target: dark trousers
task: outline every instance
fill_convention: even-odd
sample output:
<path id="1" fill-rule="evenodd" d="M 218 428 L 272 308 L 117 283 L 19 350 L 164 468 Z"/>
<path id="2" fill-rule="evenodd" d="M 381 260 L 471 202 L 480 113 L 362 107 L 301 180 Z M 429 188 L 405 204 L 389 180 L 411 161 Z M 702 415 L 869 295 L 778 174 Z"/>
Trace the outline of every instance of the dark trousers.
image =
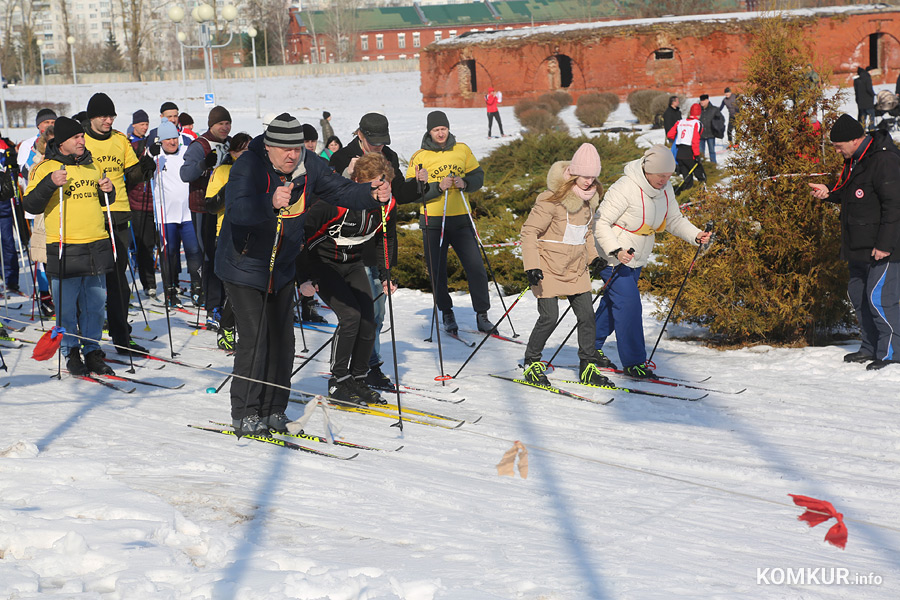
<path id="1" fill-rule="evenodd" d="M 900 359 L 894 352 L 900 352 L 900 263 L 884 261 L 870 262 L 849 261 L 849 274 L 848 293 L 856 313 L 862 340 L 860 351 L 871 354 L 877 359 L 886 360 L 896 360 Z"/>
<path id="2" fill-rule="evenodd" d="M 696 176 L 701 183 L 706 181 L 706 174 L 702 164 L 697 160 L 692 159 L 688 160 L 679 158 L 676 162 L 676 172 L 683 176 L 683 182 L 675 188 L 676 193 L 690 189 L 693 185 L 693 178 Z"/>
<path id="3" fill-rule="evenodd" d="M 114 270 L 106 274 L 107 308 L 107 318 L 110 335 L 114 344 L 127 347 L 130 339 L 131 327 L 127 322 L 130 293 L 127 277 L 127 253 L 131 238 L 129 227 L 131 211 L 112 211 L 111 215 L 117 256 Z"/>
<path id="4" fill-rule="evenodd" d="M 293 293 L 293 285 L 287 285 L 277 292 L 268 295 L 261 291 L 250 287 L 226 283 L 228 297 L 233 302 L 238 337 L 233 370 L 234 375 L 230 391 L 233 420 L 254 414 L 264 417 L 274 413 L 284 412 L 288 404 L 289 390 L 247 381 L 245 377 L 289 387 L 294 355 L 294 333 L 291 316 Z M 255 345 L 259 334 L 259 346 Z"/>
<path id="5" fill-rule="evenodd" d="M 548 339 L 553 332 L 559 318 L 558 297 L 538 298 L 538 319 L 529 338 L 525 353 L 525 364 L 540 361 L 542 352 Z M 568 296 L 568 300 L 576 317 L 577 321 L 578 357 L 582 361 L 589 361 L 595 358 L 594 340 L 595 328 L 591 292 L 585 292 Z"/>
<path id="6" fill-rule="evenodd" d="M 131 223 L 134 240 L 138 274 L 142 287 L 146 291 L 156 288 L 156 279 L 154 259 L 154 248 L 156 244 L 157 235 L 153 211 L 132 210 L 131 215 Z"/>
<path id="7" fill-rule="evenodd" d="M 441 245 L 441 217 L 429 217 L 427 230 L 423 232 L 426 261 L 430 275 L 434 282 L 437 307 L 443 312 L 451 310 L 453 305 L 448 289 L 447 266 L 447 254 L 450 247 L 454 249 L 466 274 L 472 305 L 476 313 L 487 312 L 490 308 L 487 276 L 476 237 L 468 215 L 447 216 L 444 226 L 443 241 Z"/>
<path id="8" fill-rule="evenodd" d="M 331 364 L 331 374 L 340 381 L 350 376 L 359 377 L 366 375 L 369 369 L 369 361 L 375 341 L 375 327 L 374 306 L 370 283 L 363 263 L 359 261 L 348 263 L 327 263 L 316 261 L 311 266 L 314 276 L 318 279 L 319 295 L 333 311 L 339 320 L 332 347 Z"/>
<path id="9" fill-rule="evenodd" d="M 15 235 L 14 228 L 14 219 L 11 213 L 10 215 L 0 217 L 0 250 L 2 254 L 4 271 L 2 275 L 7 287 L 15 289 L 19 288 L 19 257 L 16 251 Z M 0 200 L 0 202 L 10 202 L 7 200 Z"/>
<path id="10" fill-rule="evenodd" d="M 492 136 L 491 135 L 492 126 L 494 119 L 497 122 L 501 135 L 504 135 L 502 123 L 500 116 L 499 111 L 495 112 L 487 112 L 488 120 L 488 137 Z"/>
<path id="11" fill-rule="evenodd" d="M 625 367 L 643 364 L 646 360 L 646 354 L 642 318 L 642 309 L 638 281 L 643 267 L 633 269 L 624 264 L 616 267 L 608 266 L 601 272 L 601 278 L 608 283 L 605 295 L 599 300 L 595 315 L 595 348 L 602 349 L 607 337 L 615 331 L 619 358 Z"/>
<path id="12" fill-rule="evenodd" d="M 192 220 L 203 257 L 203 265 L 201 271 L 202 291 L 208 313 L 215 307 L 222 307 L 224 303 L 224 288 L 222 282 L 215 273 L 214 263 L 216 250 L 216 237 L 217 215 L 213 213 L 203 213 L 191 212 Z"/>

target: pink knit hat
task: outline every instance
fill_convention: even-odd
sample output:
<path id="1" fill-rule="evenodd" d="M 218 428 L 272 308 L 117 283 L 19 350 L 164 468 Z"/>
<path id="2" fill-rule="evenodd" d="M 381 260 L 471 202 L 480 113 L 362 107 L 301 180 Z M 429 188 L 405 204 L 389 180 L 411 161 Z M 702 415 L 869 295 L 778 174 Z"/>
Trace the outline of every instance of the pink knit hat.
<path id="1" fill-rule="evenodd" d="M 567 170 L 570 176 L 579 176 L 592 177 L 596 178 L 601 173 L 601 160 L 595 147 L 588 143 L 583 143 L 575 153 Z"/>

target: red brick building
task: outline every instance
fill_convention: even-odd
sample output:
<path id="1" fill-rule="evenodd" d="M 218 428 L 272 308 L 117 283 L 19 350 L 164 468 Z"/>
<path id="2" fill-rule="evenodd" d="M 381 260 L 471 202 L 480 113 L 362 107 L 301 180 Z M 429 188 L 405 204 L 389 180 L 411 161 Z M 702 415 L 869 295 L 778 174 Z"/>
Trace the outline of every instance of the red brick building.
<path id="1" fill-rule="evenodd" d="M 721 94 L 724 87 L 737 85 L 744 79 L 744 65 L 752 39 L 759 27 L 760 13 L 735 13 L 727 14 L 612 21 L 541 27 L 528 31 L 482 33 L 437 43 L 423 50 L 420 57 L 421 89 L 425 106 L 462 107 L 483 107 L 483 94 L 489 86 L 502 91 L 507 104 L 550 91 L 567 90 L 575 99 L 585 92 L 610 91 L 623 97 L 637 89 L 660 89 L 695 96 L 702 93 Z M 895 82 L 900 72 L 900 9 L 883 5 L 861 5 L 781 12 L 782 18 L 797 20 L 816 42 L 816 53 L 834 71 L 832 83 L 846 84 L 858 66 L 871 66 L 874 83 Z"/>

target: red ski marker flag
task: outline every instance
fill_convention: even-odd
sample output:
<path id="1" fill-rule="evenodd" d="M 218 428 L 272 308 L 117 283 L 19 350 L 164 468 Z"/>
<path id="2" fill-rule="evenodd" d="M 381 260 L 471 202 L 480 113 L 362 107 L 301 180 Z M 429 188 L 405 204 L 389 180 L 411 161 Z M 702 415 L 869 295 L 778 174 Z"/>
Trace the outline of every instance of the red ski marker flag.
<path id="1" fill-rule="evenodd" d="M 830 502 L 800 495 L 789 494 L 793 499 L 795 504 L 808 509 L 797 519 L 806 522 L 812 527 L 829 520 L 833 517 L 837 521 L 826 534 L 824 540 L 844 550 L 848 536 L 848 531 L 843 521 L 843 515 L 837 511 Z"/>
<path id="2" fill-rule="evenodd" d="M 32 354 L 32 358 L 38 361 L 44 361 L 53 357 L 59 349 L 65 329 L 58 326 L 54 326 L 41 337 L 36 344 Z"/>

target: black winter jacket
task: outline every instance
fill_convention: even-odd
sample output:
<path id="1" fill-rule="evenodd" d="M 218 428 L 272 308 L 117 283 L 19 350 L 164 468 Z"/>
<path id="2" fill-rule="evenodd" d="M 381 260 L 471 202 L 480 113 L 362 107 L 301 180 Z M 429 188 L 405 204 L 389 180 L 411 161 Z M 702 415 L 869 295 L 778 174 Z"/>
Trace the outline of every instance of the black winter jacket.
<path id="1" fill-rule="evenodd" d="M 875 94 L 871 77 L 868 71 L 858 66 L 857 76 L 854 80 L 853 84 L 855 95 L 856 104 L 860 110 L 873 109 L 875 105 Z"/>
<path id="2" fill-rule="evenodd" d="M 851 261 L 867 262 L 872 260 L 871 253 L 873 248 L 890 253 L 889 262 L 900 262 L 900 153 L 887 132 L 878 130 L 871 136 L 866 136 L 854 157 L 846 161 L 838 181 L 833 188 L 827 200 L 841 204 L 841 258 Z"/>
<path id="3" fill-rule="evenodd" d="M 225 213 L 216 252 L 215 272 L 223 281 L 266 291 L 269 279 L 269 266 L 274 244 L 278 244 L 278 250 L 273 269 L 271 291 L 276 292 L 293 281 L 295 273 L 295 261 L 303 246 L 306 213 L 305 198 L 310 192 L 322 201 L 359 210 L 379 207 L 380 203 L 372 198 L 370 184 L 355 183 L 338 175 L 317 155 L 303 150 L 299 163 L 293 174 L 284 174 L 275 170 L 266 153 L 262 134 L 251 141 L 247 150 L 233 165 L 226 188 Z M 275 189 L 289 181 L 294 183 L 290 206 L 285 210 L 280 237 L 275 239 L 278 214 L 271 204 Z"/>

